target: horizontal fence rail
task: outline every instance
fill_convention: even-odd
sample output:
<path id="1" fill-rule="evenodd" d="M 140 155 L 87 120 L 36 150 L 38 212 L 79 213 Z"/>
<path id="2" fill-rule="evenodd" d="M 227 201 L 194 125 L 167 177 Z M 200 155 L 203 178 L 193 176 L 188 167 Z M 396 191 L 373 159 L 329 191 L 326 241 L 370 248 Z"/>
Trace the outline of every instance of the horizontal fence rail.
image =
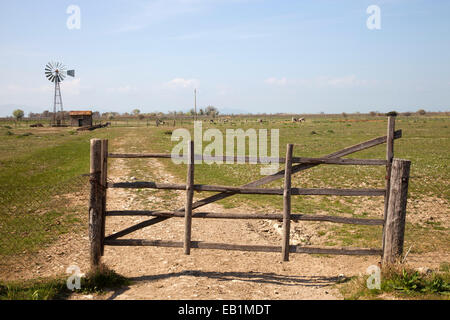
<path id="1" fill-rule="evenodd" d="M 327 248 L 305 247 L 293 245 L 289 245 L 289 253 L 327 254 L 342 255 L 376 255 L 378 256 L 382 254 L 382 249 L 362 248 Z M 282 246 L 251 245 L 241 245 L 217 243 L 210 243 L 198 241 L 191 241 L 190 248 L 205 249 L 236 250 L 237 251 L 275 252 L 280 253 L 282 252 Z M 156 246 L 161 247 L 182 248 L 185 244 L 182 242 L 159 240 L 129 239 L 121 239 L 111 240 L 105 239 L 105 244 L 112 246 Z"/>
<path id="2" fill-rule="evenodd" d="M 290 217 L 292 221 L 322 221 L 346 224 L 365 225 L 383 225 L 384 221 L 383 219 L 374 219 L 354 218 L 333 216 L 319 215 L 291 214 Z M 281 221 L 284 217 L 280 214 L 250 213 L 229 213 L 207 212 L 194 212 L 191 218 L 204 218 L 227 219 L 258 219 L 277 220 Z M 144 216 L 167 217 L 184 217 L 184 213 L 174 211 L 169 212 L 157 211 L 135 210 L 116 210 L 114 211 L 107 211 L 105 216 Z"/>
<path id="3" fill-rule="evenodd" d="M 291 195 L 327 195 L 350 196 L 384 196 L 386 191 L 385 189 L 338 189 L 316 188 L 291 188 Z M 240 187 L 226 186 L 212 185 L 194 184 L 192 190 L 202 192 L 231 192 L 237 194 L 249 194 L 272 195 L 283 195 L 284 189 L 276 188 L 258 188 Z M 108 188 L 129 188 L 142 189 L 147 188 L 154 189 L 177 190 L 186 190 L 186 185 L 180 184 L 173 184 L 150 182 L 120 182 L 118 183 L 108 183 Z"/>
<path id="4" fill-rule="evenodd" d="M 292 157 L 292 163 L 317 164 L 346 165 L 364 165 L 385 166 L 388 161 L 381 159 L 354 159 L 332 158 L 329 159 L 323 158 Z M 245 156 L 241 157 L 237 156 L 213 156 L 195 155 L 193 160 L 199 160 L 207 162 L 219 161 L 225 163 L 246 163 L 257 164 L 280 163 L 284 163 L 286 159 L 284 158 L 262 157 L 253 157 Z M 141 159 L 149 158 L 170 159 L 174 156 L 171 154 L 154 153 L 142 154 L 121 154 L 111 153 L 107 156 L 110 158 Z M 176 156 L 175 155 L 176 160 L 187 160 L 187 157 L 180 156 Z"/>

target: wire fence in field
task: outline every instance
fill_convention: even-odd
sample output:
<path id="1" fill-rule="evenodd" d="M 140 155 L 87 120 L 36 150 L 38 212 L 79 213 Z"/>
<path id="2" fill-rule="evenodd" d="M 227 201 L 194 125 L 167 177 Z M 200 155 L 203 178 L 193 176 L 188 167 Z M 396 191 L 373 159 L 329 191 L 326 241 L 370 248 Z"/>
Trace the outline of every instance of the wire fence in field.
<path id="1" fill-rule="evenodd" d="M 12 187 L 8 185 L 0 185 L 0 281 L 3 269 L 26 260 L 24 257 L 32 256 L 41 249 L 50 245 L 62 235 L 67 233 L 81 231 L 86 224 L 86 220 L 88 208 L 89 176 L 77 176 L 71 180 L 51 185 L 47 185 Z"/>

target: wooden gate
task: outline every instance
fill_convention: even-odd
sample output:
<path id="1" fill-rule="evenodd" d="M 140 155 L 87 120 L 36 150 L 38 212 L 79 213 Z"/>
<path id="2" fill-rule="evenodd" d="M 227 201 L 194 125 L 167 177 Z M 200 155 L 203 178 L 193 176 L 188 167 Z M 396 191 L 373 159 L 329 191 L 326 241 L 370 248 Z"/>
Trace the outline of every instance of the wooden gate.
<path id="1" fill-rule="evenodd" d="M 389 117 L 387 135 L 363 142 L 319 158 L 293 157 L 293 145 L 288 143 L 285 158 L 278 159 L 280 163 L 285 162 L 285 169 L 242 186 L 227 186 L 194 184 L 194 159 L 209 160 L 203 156 L 194 154 L 194 142 L 190 141 L 188 159 L 186 184 L 172 184 L 153 182 L 131 182 L 107 183 L 107 167 L 109 158 L 156 158 L 171 159 L 171 154 L 117 154 L 108 152 L 108 140 L 91 139 L 90 179 L 91 185 L 89 215 L 89 228 L 91 263 L 93 269 L 98 268 L 105 246 L 152 246 L 184 248 L 184 254 L 190 254 L 191 248 L 271 252 L 280 252 L 283 260 L 288 262 L 290 253 L 334 254 L 343 255 L 380 255 L 384 264 L 393 263 L 402 255 L 403 249 L 406 208 L 410 163 L 408 160 L 394 159 L 394 140 L 402 137 L 402 130 L 395 131 L 395 117 Z M 235 219 L 263 219 L 282 220 L 282 242 L 280 246 L 255 245 L 242 245 L 191 241 L 191 230 L 192 218 Z M 290 221 L 325 221 L 337 223 L 378 226 L 383 226 L 382 248 L 321 248 L 305 246 L 290 245 Z M 373 165 L 386 167 L 386 181 L 384 189 L 334 189 L 320 188 L 316 189 L 296 188 L 291 186 L 291 175 L 319 165 L 339 165 Z M 319 215 L 291 214 L 291 197 L 297 195 L 377 196 L 384 196 L 384 219 L 366 219 Z M 186 191 L 186 203 L 184 207 L 171 212 L 153 211 L 134 211 L 130 210 L 106 211 L 106 188 L 147 188 Z M 236 194 L 249 194 L 283 196 L 283 212 L 278 214 L 246 213 L 192 212 L 200 207 Z M 119 239 L 135 231 L 175 217 L 185 218 L 184 242 L 141 239 Z M 105 237 L 105 222 L 107 216 L 147 216 L 152 218 Z M 346 159 L 341 157 L 386 143 L 386 159 Z M 219 192 L 212 196 L 193 202 L 193 194 L 197 191 Z M 257 188 L 260 186 L 284 178 L 284 188 Z M 271 159 L 258 159 L 233 157 L 234 162 L 243 160 L 247 163 L 256 160 L 259 164 Z M 230 160 L 227 156 L 222 160 Z"/>

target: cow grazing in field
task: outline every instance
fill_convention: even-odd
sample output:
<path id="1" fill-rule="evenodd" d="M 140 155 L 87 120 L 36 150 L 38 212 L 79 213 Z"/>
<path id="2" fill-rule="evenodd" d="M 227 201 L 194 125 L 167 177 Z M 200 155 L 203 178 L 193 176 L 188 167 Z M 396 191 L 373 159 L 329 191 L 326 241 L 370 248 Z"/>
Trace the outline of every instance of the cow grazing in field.
<path id="1" fill-rule="evenodd" d="M 299 123 L 304 122 L 305 122 L 305 118 L 294 118 L 293 116 L 292 121 L 293 122 L 301 122 Z"/>

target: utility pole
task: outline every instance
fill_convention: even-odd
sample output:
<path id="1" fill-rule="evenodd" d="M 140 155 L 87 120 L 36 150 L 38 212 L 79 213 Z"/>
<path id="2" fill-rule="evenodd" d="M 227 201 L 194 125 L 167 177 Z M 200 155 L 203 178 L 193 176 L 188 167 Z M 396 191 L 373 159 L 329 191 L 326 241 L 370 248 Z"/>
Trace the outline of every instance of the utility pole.
<path id="1" fill-rule="evenodd" d="M 197 102 L 196 104 L 197 98 L 196 100 L 197 91 L 198 90 L 194 89 L 194 119 L 196 122 L 197 118 Z"/>

